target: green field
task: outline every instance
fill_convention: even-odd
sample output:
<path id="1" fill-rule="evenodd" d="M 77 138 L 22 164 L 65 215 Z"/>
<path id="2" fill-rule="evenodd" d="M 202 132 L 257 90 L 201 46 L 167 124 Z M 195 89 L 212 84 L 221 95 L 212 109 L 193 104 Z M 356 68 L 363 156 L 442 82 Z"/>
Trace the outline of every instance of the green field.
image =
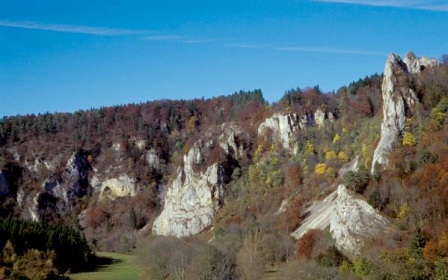
<path id="1" fill-rule="evenodd" d="M 72 274 L 70 276 L 71 279 L 76 280 L 130 280 L 140 279 L 139 275 L 141 271 L 137 263 L 137 258 L 134 256 L 115 253 L 103 252 L 97 252 L 96 255 L 102 260 L 102 264 L 98 266 L 96 270 L 92 272 L 87 272 Z"/>

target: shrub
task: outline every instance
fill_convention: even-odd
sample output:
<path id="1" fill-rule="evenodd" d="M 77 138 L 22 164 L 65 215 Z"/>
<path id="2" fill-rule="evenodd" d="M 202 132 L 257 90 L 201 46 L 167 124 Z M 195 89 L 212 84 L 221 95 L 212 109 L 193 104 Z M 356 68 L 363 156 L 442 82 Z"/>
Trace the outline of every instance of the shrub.
<path id="1" fill-rule="evenodd" d="M 193 239 L 188 240 L 183 240 L 173 237 L 152 236 L 139 246 L 139 250 L 138 254 L 140 258 L 142 267 L 144 268 L 145 276 L 151 279 L 198 279 L 202 280 L 215 279 L 232 279 L 234 271 L 234 261 L 221 251 L 207 243 L 202 241 Z"/>
<path id="2" fill-rule="evenodd" d="M 370 180 L 370 174 L 368 170 L 364 168 L 361 168 L 357 171 L 351 171 L 347 172 L 344 176 L 344 181 L 347 188 L 361 194 L 364 193 L 365 190 Z"/>
<path id="3" fill-rule="evenodd" d="M 331 246 L 328 248 L 323 252 L 317 256 L 317 262 L 321 265 L 327 267 L 336 267 L 340 266 L 344 258 L 342 254 L 337 250 L 335 246 Z"/>
<path id="4" fill-rule="evenodd" d="M 297 246 L 296 253 L 297 257 L 304 257 L 308 259 L 311 259 L 312 254 L 314 245 L 315 245 L 319 237 L 319 231 L 315 229 L 310 229 L 300 238 L 297 244 Z"/>
<path id="5" fill-rule="evenodd" d="M 412 256 L 420 258 L 423 254 L 423 250 L 426 244 L 426 241 L 420 229 L 418 227 L 417 229 L 412 240 L 410 247 L 410 252 Z"/>
<path id="6" fill-rule="evenodd" d="M 363 258 L 364 259 L 358 259 L 353 262 L 353 268 L 355 273 L 358 277 L 363 278 L 367 276 L 374 271 L 374 267 L 373 263 L 368 260 Z"/>
<path id="7" fill-rule="evenodd" d="M 325 158 L 327 160 L 333 160 L 337 158 L 337 156 L 335 152 L 333 151 L 328 151 L 327 153 L 326 151 Z"/>
<path id="8" fill-rule="evenodd" d="M 417 143 L 415 136 L 410 132 L 405 132 L 403 136 L 403 146 L 415 146 Z"/>
<path id="9" fill-rule="evenodd" d="M 338 157 L 341 161 L 345 161 L 344 162 L 349 160 L 349 157 L 342 151 L 340 151 L 338 155 Z"/>
<path id="10" fill-rule="evenodd" d="M 316 164 L 314 173 L 318 175 L 324 175 L 326 171 L 327 167 L 328 166 L 324 163 L 318 163 L 320 164 Z"/>
<path id="11" fill-rule="evenodd" d="M 448 279 L 448 259 L 442 259 L 435 262 L 435 266 L 434 271 L 436 279 Z"/>

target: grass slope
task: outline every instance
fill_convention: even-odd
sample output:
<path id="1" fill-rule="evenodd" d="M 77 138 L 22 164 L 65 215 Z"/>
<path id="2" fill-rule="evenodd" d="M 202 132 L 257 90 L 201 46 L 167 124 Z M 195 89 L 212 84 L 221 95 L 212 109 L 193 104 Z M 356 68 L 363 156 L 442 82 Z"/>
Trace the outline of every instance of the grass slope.
<path id="1" fill-rule="evenodd" d="M 101 260 L 101 264 L 97 266 L 96 270 L 92 272 L 87 272 L 72 274 L 70 276 L 71 279 L 76 280 L 132 280 L 140 279 L 140 268 L 137 263 L 137 258 L 134 256 L 115 253 L 103 252 L 97 252 L 96 254 L 99 258 Z"/>

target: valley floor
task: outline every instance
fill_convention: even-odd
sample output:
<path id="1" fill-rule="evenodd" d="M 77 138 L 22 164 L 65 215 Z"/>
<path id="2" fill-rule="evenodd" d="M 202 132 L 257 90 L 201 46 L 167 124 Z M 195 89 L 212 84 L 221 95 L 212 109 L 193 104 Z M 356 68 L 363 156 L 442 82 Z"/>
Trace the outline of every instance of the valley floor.
<path id="1" fill-rule="evenodd" d="M 119 253 L 101 252 L 97 252 L 96 255 L 102 260 L 102 264 L 97 267 L 96 271 L 71 274 L 70 278 L 74 280 L 131 280 L 140 279 L 140 275 L 141 271 L 138 265 L 136 256 L 120 254 Z"/>

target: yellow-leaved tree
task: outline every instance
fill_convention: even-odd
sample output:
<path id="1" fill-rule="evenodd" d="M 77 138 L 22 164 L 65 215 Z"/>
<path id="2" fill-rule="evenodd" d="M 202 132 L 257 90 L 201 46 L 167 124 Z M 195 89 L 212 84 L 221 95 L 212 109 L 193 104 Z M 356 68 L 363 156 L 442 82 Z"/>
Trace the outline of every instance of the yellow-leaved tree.
<path id="1" fill-rule="evenodd" d="M 349 158 L 345 152 L 341 151 L 340 151 L 338 155 L 338 158 L 342 161 L 348 161 L 349 159 Z"/>
<path id="2" fill-rule="evenodd" d="M 336 143 L 340 141 L 340 137 L 338 133 L 337 132 L 333 139 L 332 143 Z"/>
<path id="3" fill-rule="evenodd" d="M 304 149 L 304 151 L 306 155 L 311 154 L 313 154 L 315 150 L 314 147 L 314 146 L 310 141 L 306 141 Z"/>
<path id="4" fill-rule="evenodd" d="M 324 163 L 320 163 L 315 166 L 315 174 L 320 175 L 321 175 L 325 174 L 326 168 L 327 170 L 327 165 Z"/>
<path id="5" fill-rule="evenodd" d="M 417 143 L 415 136 L 410 132 L 405 132 L 403 136 L 403 145 L 406 146 L 415 146 Z"/>
<path id="6" fill-rule="evenodd" d="M 327 153 L 326 151 L 325 158 L 327 160 L 333 160 L 337 158 L 337 156 L 335 152 L 333 151 L 328 151 Z"/>

